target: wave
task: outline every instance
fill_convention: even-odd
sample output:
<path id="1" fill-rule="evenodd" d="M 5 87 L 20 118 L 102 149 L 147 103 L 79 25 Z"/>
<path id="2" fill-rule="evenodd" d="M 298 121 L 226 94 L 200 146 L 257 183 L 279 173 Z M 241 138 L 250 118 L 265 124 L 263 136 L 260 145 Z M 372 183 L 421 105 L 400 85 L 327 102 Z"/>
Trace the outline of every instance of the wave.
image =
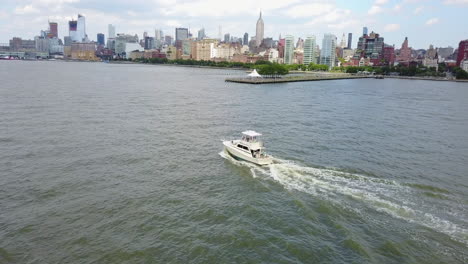
<path id="1" fill-rule="evenodd" d="M 352 202 L 357 201 L 375 210 L 412 223 L 416 223 L 448 235 L 453 239 L 468 245 L 468 230 L 461 227 L 454 223 L 429 213 L 430 209 L 422 206 L 428 202 L 420 201 L 416 192 L 407 184 L 401 184 L 397 181 L 368 176 L 357 173 L 344 171 L 336 168 L 322 168 L 303 166 L 292 161 L 275 158 L 273 164 L 261 167 L 251 163 L 237 160 L 223 150 L 220 155 L 224 158 L 239 166 L 249 167 L 253 177 L 257 178 L 261 176 L 274 180 L 289 190 L 295 190 L 325 199 L 339 205 L 361 213 Z M 345 197 L 350 199 L 342 199 Z"/>

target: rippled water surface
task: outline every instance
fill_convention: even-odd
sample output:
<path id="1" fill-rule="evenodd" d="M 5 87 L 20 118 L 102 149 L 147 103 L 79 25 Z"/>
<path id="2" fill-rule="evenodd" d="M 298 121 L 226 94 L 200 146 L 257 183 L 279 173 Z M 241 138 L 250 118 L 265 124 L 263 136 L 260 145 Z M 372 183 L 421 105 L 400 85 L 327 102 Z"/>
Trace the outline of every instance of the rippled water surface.
<path id="1" fill-rule="evenodd" d="M 0 67 L 0 263 L 468 263 L 468 83 L 393 80 L 350 80 L 263 85 L 224 83 L 226 77 L 246 74 L 241 71 L 143 65 L 127 65 L 96 63 L 3 61 Z M 237 138 L 240 131 L 253 129 L 263 133 L 267 149 L 279 162 L 267 167 L 260 167 L 234 160 L 222 151 L 221 139 Z"/>

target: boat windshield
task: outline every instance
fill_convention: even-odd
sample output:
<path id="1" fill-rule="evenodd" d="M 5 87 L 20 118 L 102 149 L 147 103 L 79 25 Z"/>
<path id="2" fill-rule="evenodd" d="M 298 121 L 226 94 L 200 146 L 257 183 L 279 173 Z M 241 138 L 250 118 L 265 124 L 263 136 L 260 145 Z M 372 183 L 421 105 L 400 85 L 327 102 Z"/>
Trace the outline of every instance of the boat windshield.
<path id="1" fill-rule="evenodd" d="M 242 138 L 242 140 L 247 142 L 254 143 L 259 142 L 259 140 L 257 136 L 248 136 L 244 135 Z"/>

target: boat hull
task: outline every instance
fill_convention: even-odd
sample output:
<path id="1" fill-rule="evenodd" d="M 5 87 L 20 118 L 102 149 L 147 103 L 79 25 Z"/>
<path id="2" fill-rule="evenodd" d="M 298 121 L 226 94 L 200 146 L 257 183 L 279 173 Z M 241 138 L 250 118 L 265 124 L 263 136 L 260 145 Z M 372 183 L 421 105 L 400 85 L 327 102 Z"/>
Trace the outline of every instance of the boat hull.
<path id="1" fill-rule="evenodd" d="M 238 149 L 238 148 L 233 145 L 231 141 L 223 141 L 223 145 L 225 146 L 225 150 L 232 156 L 237 159 L 238 159 L 250 162 L 261 166 L 268 165 L 273 163 L 272 158 L 268 156 L 264 158 L 254 158 L 248 153 Z"/>

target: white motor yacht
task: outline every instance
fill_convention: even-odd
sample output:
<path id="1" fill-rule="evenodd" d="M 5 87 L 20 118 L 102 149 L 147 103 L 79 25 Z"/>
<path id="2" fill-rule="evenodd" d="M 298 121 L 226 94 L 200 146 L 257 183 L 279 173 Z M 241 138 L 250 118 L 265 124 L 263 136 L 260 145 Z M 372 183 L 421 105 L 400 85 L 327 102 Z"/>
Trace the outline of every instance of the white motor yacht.
<path id="1" fill-rule="evenodd" d="M 242 132 L 242 139 L 239 140 L 223 141 L 226 151 L 232 156 L 237 159 L 248 161 L 258 165 L 268 165 L 273 163 L 271 156 L 267 155 L 264 151 L 264 144 L 259 138 L 262 134 L 250 130 Z"/>

